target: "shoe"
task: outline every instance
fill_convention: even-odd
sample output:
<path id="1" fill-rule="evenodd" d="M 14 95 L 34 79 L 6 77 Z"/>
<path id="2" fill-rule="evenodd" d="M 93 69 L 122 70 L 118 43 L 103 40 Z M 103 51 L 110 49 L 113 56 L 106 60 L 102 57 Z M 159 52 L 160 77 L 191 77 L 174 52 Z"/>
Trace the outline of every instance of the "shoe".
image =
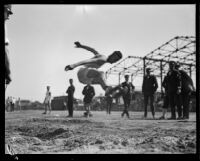
<path id="1" fill-rule="evenodd" d="M 147 116 L 142 116 L 142 119 L 147 119 Z"/>
<path id="2" fill-rule="evenodd" d="M 171 118 L 166 118 L 169 120 L 176 120 L 176 117 L 169 117 Z"/>
<path id="3" fill-rule="evenodd" d="M 121 117 L 123 117 L 124 116 L 122 112 Z"/>
<path id="4" fill-rule="evenodd" d="M 41 114 L 46 114 L 46 112 L 45 112 Z"/>
<path id="5" fill-rule="evenodd" d="M 159 120 L 164 120 L 165 118 L 166 117 L 163 116 L 159 117 Z"/>
<path id="6" fill-rule="evenodd" d="M 74 69 L 69 65 L 68 64 L 65 68 L 65 71 L 72 70 Z"/>
<path id="7" fill-rule="evenodd" d="M 187 120 L 185 119 L 189 119 L 189 117 L 183 116 L 182 119 Z"/>
<path id="8" fill-rule="evenodd" d="M 182 117 L 178 117 L 177 120 L 182 120 L 184 118 Z"/>

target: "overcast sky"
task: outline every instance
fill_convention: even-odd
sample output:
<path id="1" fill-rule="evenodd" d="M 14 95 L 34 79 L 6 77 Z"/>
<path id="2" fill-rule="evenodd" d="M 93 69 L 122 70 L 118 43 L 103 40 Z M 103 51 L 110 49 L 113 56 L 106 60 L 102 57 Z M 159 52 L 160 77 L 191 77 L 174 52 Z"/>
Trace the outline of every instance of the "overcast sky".
<path id="1" fill-rule="evenodd" d="M 66 90 L 69 85 L 68 79 L 73 78 L 75 87 L 75 98 L 83 98 L 82 91 L 84 85 L 79 82 L 77 76 L 78 67 L 72 71 L 67 72 L 63 71 L 65 66 L 75 62 L 90 58 L 93 54 L 82 49 L 74 48 L 74 41 L 79 41 L 83 44 L 93 47 L 102 54 L 109 55 L 115 50 L 120 50 L 123 54 L 123 59 L 129 55 L 140 56 L 144 56 L 159 46 L 176 36 L 195 36 L 195 5 L 12 5 L 13 14 L 8 22 L 6 22 L 8 35 L 10 43 L 9 49 L 10 51 L 9 55 L 11 63 L 12 83 L 8 86 L 6 96 L 20 97 L 24 99 L 43 101 L 45 94 L 47 85 L 50 85 L 53 96 L 65 95 Z M 95 85 L 96 95 L 104 93 L 99 85 Z M 105 71 L 113 65 L 107 64 L 99 69 Z M 109 83 L 117 83 L 116 79 Z M 134 82 L 140 84 L 143 82 Z"/>

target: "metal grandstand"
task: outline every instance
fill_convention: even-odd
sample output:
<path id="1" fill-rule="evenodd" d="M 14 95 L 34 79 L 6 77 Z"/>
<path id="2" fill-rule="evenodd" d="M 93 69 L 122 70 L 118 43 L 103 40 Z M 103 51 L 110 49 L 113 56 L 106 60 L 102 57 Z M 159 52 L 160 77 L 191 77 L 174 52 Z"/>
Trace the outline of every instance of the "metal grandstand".
<path id="1" fill-rule="evenodd" d="M 131 81 L 132 81 L 137 77 L 143 77 L 145 74 L 145 69 L 146 67 L 150 67 L 152 69 L 155 76 L 160 78 L 160 82 L 162 82 L 163 78 L 163 76 L 167 74 L 168 69 L 168 65 L 169 61 L 172 61 L 179 62 L 181 66 L 181 68 L 185 70 L 191 77 L 196 71 L 196 41 L 195 37 L 191 36 L 177 36 L 160 46 L 143 57 L 133 56 L 129 56 L 125 58 L 121 61 L 106 71 L 106 78 L 107 78 L 111 75 L 117 75 L 118 77 L 118 81 L 120 84 L 121 78 L 121 77 L 127 74 L 131 76 Z M 161 90 L 162 92 L 162 88 L 161 86 Z"/>

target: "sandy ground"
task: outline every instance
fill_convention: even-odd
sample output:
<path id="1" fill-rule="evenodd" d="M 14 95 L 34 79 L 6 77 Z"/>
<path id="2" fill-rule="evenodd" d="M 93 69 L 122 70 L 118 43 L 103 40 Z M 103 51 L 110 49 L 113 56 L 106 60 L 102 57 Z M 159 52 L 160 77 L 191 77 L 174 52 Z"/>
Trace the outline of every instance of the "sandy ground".
<path id="1" fill-rule="evenodd" d="M 34 111 L 29 110 L 25 111 L 5 112 L 5 143 L 10 144 L 16 154 L 107 154 L 105 153 L 124 154 L 130 153 L 134 154 L 143 153 L 157 154 L 164 153 L 168 154 L 177 153 L 196 153 L 196 113 L 190 113 L 190 118 L 188 121 L 180 120 L 152 120 L 150 111 L 148 114 L 149 119 L 146 120 L 142 119 L 143 112 L 130 112 L 130 119 L 125 118 L 121 118 L 121 112 L 112 112 L 111 115 L 107 115 L 105 111 L 93 111 L 93 117 L 89 118 L 83 118 L 83 111 L 74 111 L 74 118 L 66 118 L 67 112 L 65 111 L 54 111 L 49 115 L 42 115 L 42 111 Z M 157 119 L 162 113 L 156 113 Z M 170 115 L 168 112 L 168 118 Z"/>

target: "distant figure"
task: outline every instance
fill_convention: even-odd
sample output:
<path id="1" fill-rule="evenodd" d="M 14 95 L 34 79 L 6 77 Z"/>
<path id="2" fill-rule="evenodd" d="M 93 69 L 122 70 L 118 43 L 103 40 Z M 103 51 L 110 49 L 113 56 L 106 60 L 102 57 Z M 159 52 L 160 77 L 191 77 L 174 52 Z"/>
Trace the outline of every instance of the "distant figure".
<path id="1" fill-rule="evenodd" d="M 180 112 L 180 116 L 183 116 L 179 119 L 189 119 L 189 105 L 191 94 L 194 90 L 195 91 L 194 85 L 192 80 L 190 76 L 183 70 L 179 70 L 180 64 L 177 62 L 175 66 L 175 70 L 176 69 L 180 72 L 181 76 L 182 85 L 181 92 L 181 104 L 183 107 L 183 114 L 181 110 Z"/>
<path id="2" fill-rule="evenodd" d="M 84 114 L 85 117 L 89 117 L 89 116 L 91 117 L 92 115 L 90 111 L 92 100 L 95 95 L 94 87 L 88 82 L 88 83 L 84 88 L 82 92 L 83 96 L 84 94 L 84 100 L 83 98 L 84 105 L 86 112 Z"/>
<path id="3" fill-rule="evenodd" d="M 147 118 L 147 108 L 149 98 L 150 100 L 150 105 L 153 118 L 154 119 L 155 119 L 155 115 L 154 102 L 154 95 L 158 87 L 158 85 L 157 80 L 155 76 L 150 74 L 151 73 L 151 69 L 150 68 L 146 68 L 146 73 L 147 73 L 144 77 L 142 87 L 142 92 L 144 96 L 144 107 L 145 109 L 144 114 L 144 118 Z"/>
<path id="4" fill-rule="evenodd" d="M 17 105 L 19 110 L 21 111 L 21 103 L 20 98 L 18 98 Z"/>
<path id="5" fill-rule="evenodd" d="M 6 100 L 6 111 L 9 112 L 10 110 L 10 97 L 8 96 Z"/>
<path id="6" fill-rule="evenodd" d="M 13 97 L 10 97 L 10 102 L 11 112 L 14 112 L 14 104 L 15 106 L 14 101 Z"/>
<path id="7" fill-rule="evenodd" d="M 165 119 L 166 117 L 165 116 L 167 112 L 167 110 L 169 106 L 169 95 L 168 90 L 168 86 L 167 82 L 168 84 L 168 79 L 167 74 L 164 78 L 163 83 L 162 81 L 162 86 L 163 86 L 165 91 L 164 94 L 164 98 L 163 109 L 163 113 L 161 117 L 158 119 Z"/>
<path id="8" fill-rule="evenodd" d="M 125 75 L 125 82 L 122 83 L 121 86 L 123 89 L 123 93 L 122 95 L 124 103 L 124 109 L 121 115 L 122 118 L 124 115 L 125 113 L 129 119 L 129 115 L 128 111 L 130 104 L 132 98 L 133 92 L 135 88 L 131 82 L 129 82 L 129 75 Z"/>
<path id="9" fill-rule="evenodd" d="M 66 92 L 68 95 L 67 105 L 68 111 L 68 117 L 73 117 L 73 104 L 74 96 L 75 88 L 73 84 L 73 79 L 69 79 L 70 86 L 68 88 Z"/>
<path id="10" fill-rule="evenodd" d="M 106 110 L 107 114 L 111 114 L 111 110 L 112 106 L 113 98 L 111 94 L 107 94 L 107 91 L 105 95 L 106 101 Z"/>
<path id="11" fill-rule="evenodd" d="M 79 42 L 75 42 L 76 47 L 85 49 L 93 53 L 95 56 L 90 59 L 81 61 L 77 63 L 69 65 L 68 64 L 65 68 L 65 71 L 72 70 L 77 67 L 83 65 L 84 67 L 79 69 L 78 73 L 77 73 L 79 81 L 84 84 L 89 84 L 87 83 L 94 84 L 99 84 L 105 91 L 107 87 L 108 87 L 106 83 L 104 73 L 103 71 L 99 71 L 98 68 L 102 67 L 105 63 L 110 63 L 110 64 L 114 63 L 118 61 L 122 58 L 122 53 L 119 51 L 115 51 L 110 55 L 108 57 L 104 55 L 100 54 L 94 49 L 90 47 L 83 45 Z"/>
<path id="12" fill-rule="evenodd" d="M 5 31 L 5 84 L 7 85 L 11 82 L 11 78 L 10 74 L 11 76 L 10 65 L 9 55 L 8 44 L 9 46 L 9 41 L 7 37 L 6 24 L 6 20 L 9 20 L 9 16 L 14 13 L 12 12 L 11 8 L 11 5 L 10 4 L 6 4 L 5 6 L 4 4 L 4 21 L 5 27 L 4 25 Z"/>
<path id="13" fill-rule="evenodd" d="M 49 111 L 49 115 L 51 112 L 51 97 L 50 86 L 47 86 L 47 88 L 46 95 L 44 100 L 45 112 L 42 114 L 46 114 L 47 112 L 47 108 Z"/>
<path id="14" fill-rule="evenodd" d="M 168 119 L 173 120 L 177 119 L 176 118 L 176 108 L 177 106 L 178 114 L 178 119 L 181 119 L 182 115 L 181 102 L 181 91 L 182 85 L 181 76 L 180 72 L 176 69 L 175 68 L 176 63 L 174 61 L 170 61 L 169 64 L 169 72 L 167 73 L 168 81 L 167 85 L 168 85 L 169 98 L 169 102 L 171 110 L 171 117 Z"/>

